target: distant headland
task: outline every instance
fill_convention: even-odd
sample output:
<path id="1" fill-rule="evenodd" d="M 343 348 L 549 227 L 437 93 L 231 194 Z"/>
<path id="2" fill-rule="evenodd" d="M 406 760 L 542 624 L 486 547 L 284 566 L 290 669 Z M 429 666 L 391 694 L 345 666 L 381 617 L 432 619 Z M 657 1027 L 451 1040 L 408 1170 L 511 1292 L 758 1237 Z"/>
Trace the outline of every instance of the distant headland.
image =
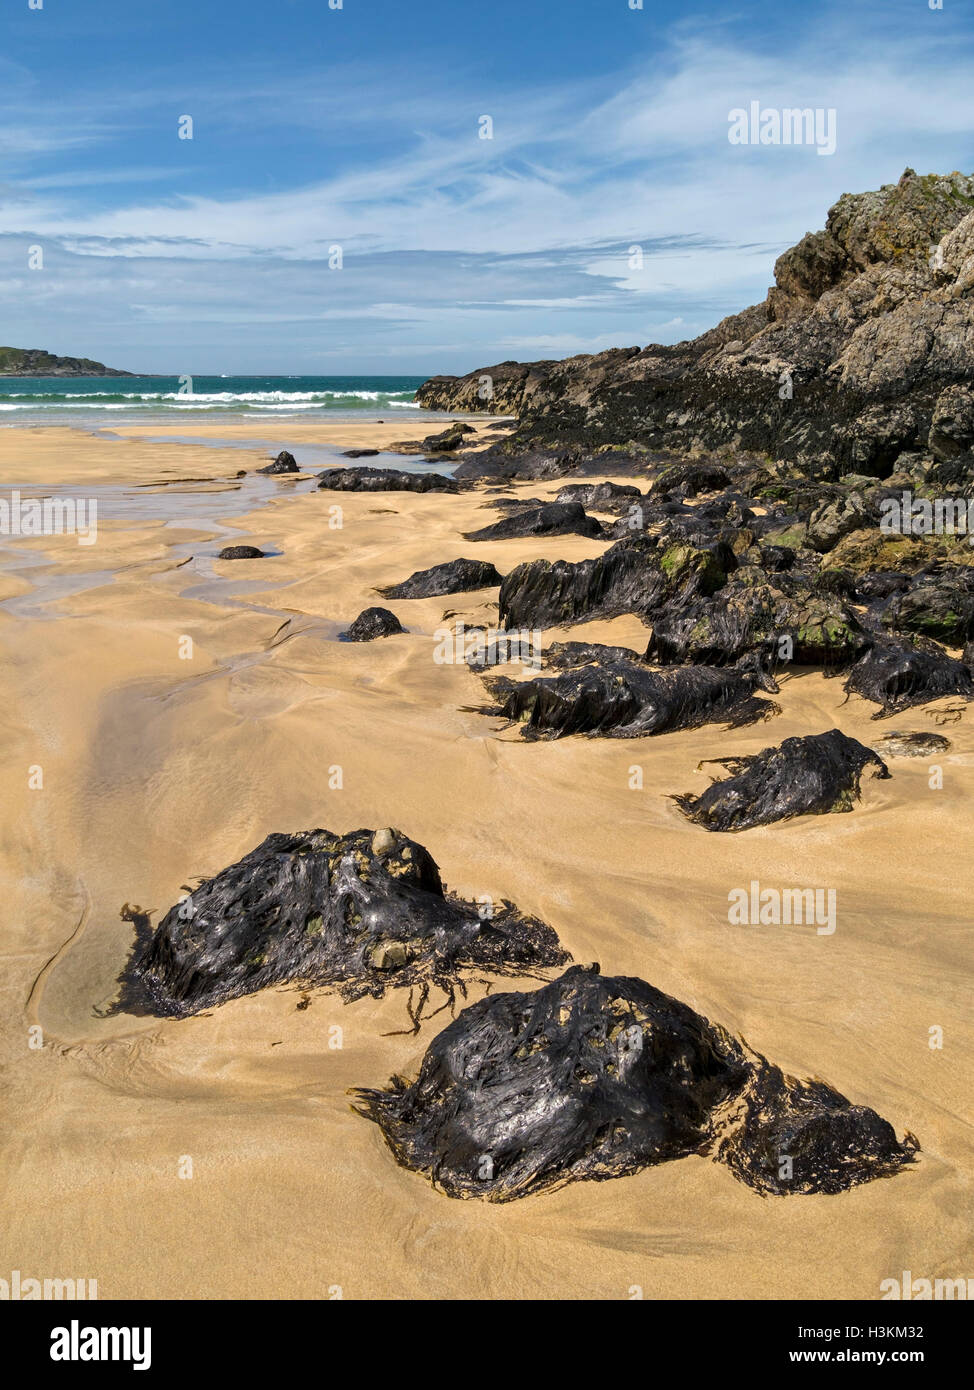
<path id="1" fill-rule="evenodd" d="M 93 376 L 128 377 L 134 373 L 108 367 L 101 363 L 90 359 L 54 355 L 42 349 L 23 349 L 11 347 L 0 347 L 0 377 L 89 377 Z"/>

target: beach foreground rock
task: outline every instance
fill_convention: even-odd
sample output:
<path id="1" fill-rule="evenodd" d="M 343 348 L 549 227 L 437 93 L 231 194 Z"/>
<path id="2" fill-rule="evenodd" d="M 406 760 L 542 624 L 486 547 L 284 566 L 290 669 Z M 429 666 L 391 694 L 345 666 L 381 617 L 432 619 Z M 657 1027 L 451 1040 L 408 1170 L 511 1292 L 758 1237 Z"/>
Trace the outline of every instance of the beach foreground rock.
<path id="1" fill-rule="evenodd" d="M 524 510 L 475 531 L 463 533 L 465 539 L 478 541 L 497 540 L 531 536 L 580 535 L 590 537 L 601 537 L 603 533 L 602 525 L 594 518 L 587 515 L 582 505 L 575 501 L 544 504 L 536 508 Z"/>
<path id="2" fill-rule="evenodd" d="M 737 1178 L 761 1194 L 837 1193 L 872 1179 L 891 1175 L 912 1161 L 919 1144 L 909 1133 L 900 1143 L 891 1125 L 871 1109 L 853 1104 L 825 1082 L 794 1080 L 719 1026 L 638 978 L 601 976 L 597 967 L 575 966 L 537 992 L 491 995 L 468 1007 L 430 1043 L 414 1084 L 395 1076 L 388 1090 L 357 1090 L 357 1110 L 379 1125 L 398 1163 L 425 1175 L 448 1196 L 504 1202 L 580 1180 L 605 1180 L 693 1154 L 705 1154 L 728 1166 Z"/>
<path id="3" fill-rule="evenodd" d="M 710 831 L 736 831 L 785 820 L 801 815 L 851 811 L 859 797 L 861 776 L 868 767 L 876 778 L 889 778 L 890 772 L 877 753 L 835 728 L 823 734 L 785 739 L 779 747 L 766 748 L 756 755 L 710 760 L 728 769 L 732 775 L 724 781 L 714 782 L 702 795 L 684 794 L 673 797 L 688 819 Z"/>
<path id="4" fill-rule="evenodd" d="M 253 559 L 266 557 L 266 553 L 256 547 L 248 545 L 233 545 L 222 548 L 217 557 L 221 560 Z"/>
<path id="5" fill-rule="evenodd" d="M 293 474 L 300 472 L 297 462 L 289 451 L 284 450 L 279 453 L 272 463 L 256 470 L 258 473 L 270 475 Z"/>
<path id="6" fill-rule="evenodd" d="M 461 558 L 421 571 L 417 571 L 400 583 L 379 588 L 377 592 L 390 599 L 409 599 L 435 597 L 501 585 L 502 577 L 491 563 L 474 559 Z"/>
<path id="7" fill-rule="evenodd" d="M 445 492 L 459 492 L 461 487 L 452 479 L 438 473 L 410 473 L 403 470 L 361 466 L 357 467 L 327 469 L 317 475 L 319 490 L 376 492 L 381 491 L 405 491 L 423 493 L 432 491 Z"/>
<path id="8" fill-rule="evenodd" d="M 616 738 L 632 738 L 691 728 L 715 722 L 738 728 L 772 716 L 779 711 L 776 703 L 759 699 L 755 690 L 777 691 L 776 683 L 756 666 L 721 669 L 701 666 L 652 670 L 639 661 L 620 656 L 603 657 L 583 650 L 584 656 L 578 665 L 548 676 L 517 682 L 500 676 L 489 685 L 499 704 L 489 712 L 521 724 L 526 739 L 559 738 L 574 734 L 600 735 Z"/>
<path id="9" fill-rule="evenodd" d="M 386 608 L 375 606 L 362 611 L 346 631 L 340 634 L 340 640 L 352 642 L 372 641 L 378 638 L 404 633 L 405 630 L 395 615 Z"/>
<path id="10" fill-rule="evenodd" d="M 201 884 L 168 911 L 125 975 L 123 993 L 162 1015 L 187 1015 L 265 987 L 289 982 L 333 987 L 347 1002 L 368 994 L 380 998 L 388 987 L 419 986 L 419 1000 L 409 1013 L 417 1029 L 431 985 L 440 986 L 452 1002 L 454 988 L 464 989 L 460 973 L 469 967 L 499 975 L 524 975 L 569 961 L 552 928 L 501 900 L 488 909 L 445 893 L 436 863 L 426 849 L 393 827 L 336 834 L 322 828 L 295 834 L 272 834 L 239 861 Z"/>

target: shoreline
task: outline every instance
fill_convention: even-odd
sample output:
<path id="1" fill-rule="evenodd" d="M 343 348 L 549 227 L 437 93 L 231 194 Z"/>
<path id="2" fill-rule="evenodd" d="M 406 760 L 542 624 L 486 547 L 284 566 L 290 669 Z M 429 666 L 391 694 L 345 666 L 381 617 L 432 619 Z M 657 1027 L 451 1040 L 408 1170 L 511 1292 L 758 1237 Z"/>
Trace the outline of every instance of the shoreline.
<path id="1" fill-rule="evenodd" d="M 15 425 L 0 430 L 0 487 L 19 486 L 26 482 L 42 486 L 89 482 L 135 485 L 153 478 L 163 482 L 193 474 L 222 479 L 243 467 L 253 472 L 274 457 L 258 447 L 224 450 L 204 444 L 186 444 L 174 439 L 156 442 L 147 436 L 184 436 L 189 432 L 188 423 L 179 426 L 133 425 L 98 425 L 88 429 L 63 424 Z M 351 448 L 376 448 L 383 452 L 388 444 L 412 437 L 408 425 L 421 422 L 336 420 L 314 423 L 299 421 L 257 434 L 278 433 L 295 443 L 340 451 Z M 245 441 L 254 437 L 255 430 L 248 422 L 223 425 L 192 425 L 191 434 L 214 440 Z M 477 439 L 499 437 L 489 428 L 498 421 L 492 418 L 473 423 Z M 357 462 L 369 464 L 369 460 L 344 460 L 337 456 L 334 466 L 353 466 Z M 400 456 L 399 467 L 409 468 L 410 456 Z M 317 461 L 309 471 L 319 471 L 324 465 Z M 443 471 L 451 471 L 455 463 L 443 463 Z"/>

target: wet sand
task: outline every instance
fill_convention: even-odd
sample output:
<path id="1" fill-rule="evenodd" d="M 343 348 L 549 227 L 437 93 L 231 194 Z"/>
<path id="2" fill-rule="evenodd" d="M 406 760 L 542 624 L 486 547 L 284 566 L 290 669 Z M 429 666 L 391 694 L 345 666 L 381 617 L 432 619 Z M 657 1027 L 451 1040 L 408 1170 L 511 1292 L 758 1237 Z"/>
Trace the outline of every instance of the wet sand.
<path id="1" fill-rule="evenodd" d="M 95 1278 L 104 1297 L 589 1298 L 878 1298 L 882 1279 L 972 1274 L 970 832 L 974 819 L 974 713 L 941 728 L 952 740 L 939 790 L 930 786 L 930 760 L 891 759 L 891 781 L 867 781 L 857 810 L 721 837 L 687 824 L 667 795 L 707 785 L 698 762 L 836 726 L 866 742 L 891 729 L 939 729 L 924 709 L 885 722 L 820 674 L 796 674 L 783 682 L 778 719 L 731 734 L 715 726 L 638 741 L 572 739 L 531 745 L 470 707 L 485 703 L 482 681 L 466 668 L 433 662 L 434 634 L 447 610 L 492 623 L 497 590 L 389 605 L 409 633 L 358 646 L 334 640 L 383 585 L 462 554 L 492 560 L 503 573 L 525 559 L 594 557 L 606 542 L 570 537 L 473 544 L 459 534 L 496 518 L 484 495 L 318 494 L 282 481 L 266 506 L 206 524 L 206 495 L 167 526 L 167 489 L 159 493 L 159 516 L 100 522 L 97 544 L 82 548 L 72 536 L 0 541 L 0 599 L 50 593 L 49 603 L 0 608 L 4 799 L 2 969 L 3 1186 L 0 1201 L 0 1276 Z M 346 1005 L 318 990 L 304 1011 L 295 990 L 270 990 L 184 1022 L 105 1014 L 133 937 L 118 911 L 128 901 L 162 916 L 186 885 L 236 860 L 272 830 L 397 826 L 430 849 L 451 889 L 508 898 L 551 923 L 576 960 L 643 977 L 735 1032 L 790 1072 L 821 1077 L 921 1140 L 914 1167 L 836 1197 L 761 1198 L 702 1156 L 501 1206 L 450 1200 L 395 1164 L 377 1128 L 351 1112 L 347 1088 L 413 1072 L 444 1014 L 415 1038 L 381 1036 L 405 1025 L 404 994 Z M 183 477 L 216 478 L 266 461 L 260 452 L 102 439 L 54 427 L 0 432 L 0 479 L 9 484 L 136 484 Z M 836 888 L 838 928 L 728 925 L 728 892 L 757 880 L 763 885 Z M 311 443 L 374 446 L 418 432 L 399 418 L 389 426 L 297 426 Z M 644 646 L 647 629 L 626 617 L 546 634 Z M 262 561 L 215 561 L 225 530 L 276 554 Z M 509 491 L 551 497 L 561 484 L 528 483 Z M 943 1028 L 943 1049 L 928 1046 L 932 1027 Z"/>

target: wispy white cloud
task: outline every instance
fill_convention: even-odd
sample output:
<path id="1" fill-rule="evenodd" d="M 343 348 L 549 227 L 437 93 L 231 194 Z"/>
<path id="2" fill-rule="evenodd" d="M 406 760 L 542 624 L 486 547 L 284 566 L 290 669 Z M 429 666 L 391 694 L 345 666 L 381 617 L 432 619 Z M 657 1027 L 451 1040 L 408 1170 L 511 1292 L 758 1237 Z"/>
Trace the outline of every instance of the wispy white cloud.
<path id="1" fill-rule="evenodd" d="M 579 86 L 500 90 L 475 102 L 461 80 L 423 83 L 406 70 L 305 74 L 282 92 L 269 83 L 212 84 L 209 115 L 227 127 L 251 128 L 273 98 L 283 140 L 289 127 L 342 129 L 369 152 L 328 165 L 313 159 L 293 186 L 202 193 L 189 191 L 207 141 L 202 121 L 193 163 L 98 169 L 35 171 L 0 192 L 5 237 L 0 241 L 0 268 L 17 295 L 12 321 L 69 325 L 72 305 L 97 335 L 101 315 L 89 313 L 94 295 L 109 297 L 113 325 L 128 321 L 133 353 L 154 353 L 151 365 L 174 343 L 186 351 L 236 351 L 235 365 L 264 370 L 284 352 L 338 352 L 319 335 L 341 324 L 348 352 L 377 356 L 414 351 L 416 366 L 474 366 L 495 352 L 570 352 L 691 335 L 764 294 L 777 253 L 823 219 L 838 194 L 896 179 L 908 163 L 925 170 L 973 164 L 974 97 L 967 54 L 934 29 L 919 43 L 891 29 L 871 32 L 865 46 L 854 15 L 837 15 L 810 37 L 775 50 L 683 24 L 646 67 Z M 838 150 L 826 159 L 807 147 L 735 147 L 727 140 L 728 112 L 754 98 L 766 106 L 835 107 Z M 133 109 L 130 93 L 74 130 L 16 126 L 4 137 L 20 159 L 116 138 L 119 108 Z M 50 248 L 43 275 L 17 271 L 27 240 Z M 281 330 L 242 347 L 239 325 Z M 477 118 L 486 112 L 494 119 L 494 140 L 478 140 Z M 343 249 L 344 268 L 331 273 L 326 260 L 336 243 Z M 171 329 L 168 345 L 145 336 L 148 324 Z M 388 335 L 409 332 L 409 344 L 379 342 L 378 325 Z M 164 196 L 148 197 L 135 184 L 167 184 Z M 426 350 L 462 358 L 420 363 Z M 160 89 L 146 99 L 177 107 Z M 63 351 L 93 346 L 59 339 Z M 640 269 L 631 262 L 632 245 L 643 251 Z"/>

